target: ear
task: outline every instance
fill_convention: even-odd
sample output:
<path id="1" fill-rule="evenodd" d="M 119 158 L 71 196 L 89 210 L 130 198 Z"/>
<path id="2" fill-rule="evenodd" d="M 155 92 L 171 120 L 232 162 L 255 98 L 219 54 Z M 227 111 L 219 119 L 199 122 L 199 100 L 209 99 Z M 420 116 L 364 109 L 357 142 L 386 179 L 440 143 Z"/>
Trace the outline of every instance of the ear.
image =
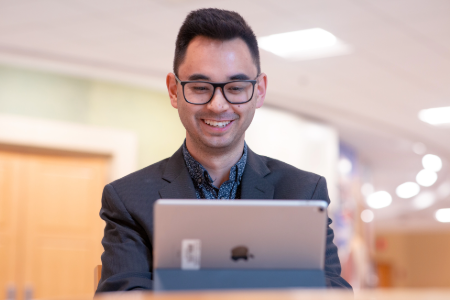
<path id="1" fill-rule="evenodd" d="M 267 76 L 265 73 L 261 73 L 258 78 L 258 81 L 256 85 L 256 90 L 255 92 L 257 97 L 256 102 L 256 108 L 258 108 L 262 107 L 263 104 L 265 99 L 267 87 L 268 80 L 267 82 Z"/>
<path id="2" fill-rule="evenodd" d="M 177 99 L 178 91 L 178 87 L 177 82 L 173 73 L 169 73 L 166 78 L 166 83 L 171 103 L 172 106 L 177 109 L 178 107 L 178 97 Z"/>

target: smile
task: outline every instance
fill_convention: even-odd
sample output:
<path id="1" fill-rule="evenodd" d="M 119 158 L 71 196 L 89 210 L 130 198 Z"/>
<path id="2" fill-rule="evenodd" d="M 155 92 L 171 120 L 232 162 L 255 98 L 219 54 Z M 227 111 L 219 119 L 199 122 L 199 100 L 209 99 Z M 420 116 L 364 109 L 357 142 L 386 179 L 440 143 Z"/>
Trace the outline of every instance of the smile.
<path id="1" fill-rule="evenodd" d="M 226 126 L 232 122 L 233 121 L 219 121 L 207 120 L 203 119 L 203 122 L 210 126 L 222 128 Z"/>

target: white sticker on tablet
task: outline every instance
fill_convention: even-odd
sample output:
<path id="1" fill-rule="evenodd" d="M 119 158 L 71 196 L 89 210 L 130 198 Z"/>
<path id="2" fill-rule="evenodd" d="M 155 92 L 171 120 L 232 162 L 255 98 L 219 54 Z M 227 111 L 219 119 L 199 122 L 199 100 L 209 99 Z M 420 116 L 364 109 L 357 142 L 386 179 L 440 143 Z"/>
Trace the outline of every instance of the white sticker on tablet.
<path id="1" fill-rule="evenodd" d="M 201 245 L 200 240 L 196 239 L 183 239 L 181 247 L 181 269 L 186 270 L 199 270 L 200 268 L 201 249 Z"/>

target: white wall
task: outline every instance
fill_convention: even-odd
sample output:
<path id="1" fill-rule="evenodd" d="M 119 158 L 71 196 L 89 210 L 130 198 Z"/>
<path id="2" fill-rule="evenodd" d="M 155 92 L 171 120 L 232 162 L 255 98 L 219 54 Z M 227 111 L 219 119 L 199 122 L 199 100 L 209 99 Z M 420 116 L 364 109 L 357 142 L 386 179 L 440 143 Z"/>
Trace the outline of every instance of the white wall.
<path id="1" fill-rule="evenodd" d="M 246 134 L 246 140 L 250 148 L 258 154 L 275 158 L 290 164 L 298 168 L 318 174 L 327 178 L 329 192 L 332 202 L 338 202 L 337 195 L 337 164 L 339 156 L 339 143 L 337 131 L 332 127 L 319 123 L 311 121 L 291 113 L 269 107 L 264 107 L 257 110 L 253 122 Z"/>
<path id="2" fill-rule="evenodd" d="M 81 152 L 92 154 L 102 154 L 111 156 L 111 166 L 108 180 L 110 181 L 118 179 L 136 170 L 138 149 L 138 141 L 137 136 L 134 132 L 75 123 L 26 117 L 14 115 L 0 114 L 0 144 L 15 146 L 32 147 L 54 150 L 61 150 Z"/>

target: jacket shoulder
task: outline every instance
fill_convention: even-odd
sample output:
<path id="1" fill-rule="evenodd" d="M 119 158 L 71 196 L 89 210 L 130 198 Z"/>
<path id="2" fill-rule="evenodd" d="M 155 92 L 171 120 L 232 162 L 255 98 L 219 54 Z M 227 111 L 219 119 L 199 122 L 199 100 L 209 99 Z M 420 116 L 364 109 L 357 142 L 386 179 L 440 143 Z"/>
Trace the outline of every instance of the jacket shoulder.
<path id="1" fill-rule="evenodd" d="M 110 183 L 109 185 L 113 187 L 115 191 L 124 202 L 140 199 L 149 197 L 155 200 L 159 197 L 158 190 L 167 183 L 162 177 L 169 158 L 165 159 L 134 172 Z"/>
<path id="2" fill-rule="evenodd" d="M 325 178 L 317 174 L 299 169 L 291 165 L 276 159 L 263 156 L 260 157 L 271 172 L 264 178 L 274 185 L 275 188 L 274 199 L 317 199 L 329 201 Z"/>
<path id="3" fill-rule="evenodd" d="M 320 175 L 300 169 L 279 160 L 264 156 L 259 156 L 263 161 L 269 169 L 271 173 L 270 174 L 271 176 L 282 177 L 286 177 L 300 179 L 309 179 L 317 182 L 321 177 Z"/>

